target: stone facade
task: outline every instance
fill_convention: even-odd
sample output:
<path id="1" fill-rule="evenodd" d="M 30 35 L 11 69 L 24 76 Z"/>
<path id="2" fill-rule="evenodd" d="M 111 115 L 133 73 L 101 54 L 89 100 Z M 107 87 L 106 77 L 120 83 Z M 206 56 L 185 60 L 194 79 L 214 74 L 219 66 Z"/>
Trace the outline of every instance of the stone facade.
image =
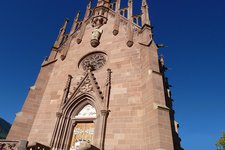
<path id="1" fill-rule="evenodd" d="M 30 88 L 29 93 L 22 110 L 17 115 L 8 136 L 7 140 L 26 140 L 30 143 L 37 142 L 53 149 L 70 149 L 73 131 L 77 124 L 88 122 L 94 122 L 94 129 L 93 142 L 85 149 L 126 150 L 181 150 L 179 137 L 177 131 L 177 124 L 174 120 L 174 113 L 172 106 L 168 81 L 164 75 L 165 68 L 163 58 L 159 58 L 157 46 L 152 38 L 152 30 L 149 18 L 147 1 L 143 0 L 142 5 L 142 15 L 137 16 L 133 16 L 132 11 L 132 0 L 128 1 L 128 8 L 120 9 L 120 0 L 112 3 L 108 0 L 98 0 L 97 6 L 91 9 L 91 0 L 87 7 L 86 14 L 83 20 L 79 22 L 79 13 L 75 18 L 70 33 L 65 33 L 68 20 L 66 20 L 52 49 L 50 56 L 43 62 L 40 73 L 34 86 Z M 96 110 L 96 117 L 75 118 L 86 105 L 92 105 Z M 138 19 L 142 19 L 142 24 L 136 23 Z M 127 17 L 124 12 L 127 12 Z"/>

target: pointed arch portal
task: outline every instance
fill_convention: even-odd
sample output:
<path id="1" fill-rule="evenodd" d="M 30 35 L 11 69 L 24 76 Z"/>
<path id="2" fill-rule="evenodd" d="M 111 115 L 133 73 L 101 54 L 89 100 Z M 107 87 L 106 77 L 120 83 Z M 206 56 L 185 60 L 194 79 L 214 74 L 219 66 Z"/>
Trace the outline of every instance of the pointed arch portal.
<path id="1" fill-rule="evenodd" d="M 57 120 L 51 143 L 54 150 L 63 149 L 68 150 L 72 150 L 89 149 L 87 148 L 96 149 L 100 149 L 102 144 L 104 140 L 104 130 L 105 126 L 104 124 L 106 115 L 105 114 L 102 107 L 100 106 L 99 102 L 95 100 L 93 96 L 89 94 L 83 94 L 69 101 L 62 107 L 62 111 L 57 113 Z"/>
<path id="2" fill-rule="evenodd" d="M 94 120 L 95 120 L 97 116 L 96 114 L 96 110 L 92 105 L 88 104 L 87 105 L 83 107 L 83 108 L 73 119 L 76 123 L 73 124 L 73 129 L 71 141 L 70 148 L 70 150 L 78 150 L 84 148 L 90 148 L 93 143 L 94 139 L 95 125 Z"/>
<path id="3" fill-rule="evenodd" d="M 89 70 L 78 86 L 73 92 L 69 98 L 67 94 L 69 87 L 65 86 L 68 88 L 65 91 L 62 101 L 59 112 L 57 112 L 57 118 L 51 142 L 51 146 L 53 150 L 69 150 L 88 149 L 90 146 L 90 149 L 99 149 L 104 150 L 104 145 L 106 129 L 106 125 L 107 119 L 109 112 L 109 98 L 111 86 L 111 70 L 107 68 L 107 80 L 105 94 L 105 98 L 100 90 L 93 72 Z M 87 90 L 83 90 L 83 85 L 88 83 L 93 87 L 91 91 Z M 69 86 L 72 78 L 69 75 L 68 86 Z"/>

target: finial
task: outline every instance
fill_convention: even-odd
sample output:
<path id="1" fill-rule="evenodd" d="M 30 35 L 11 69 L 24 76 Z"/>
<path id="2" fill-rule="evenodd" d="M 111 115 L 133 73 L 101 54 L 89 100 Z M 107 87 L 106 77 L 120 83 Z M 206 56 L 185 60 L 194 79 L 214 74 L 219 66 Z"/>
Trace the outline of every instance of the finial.
<path id="1" fill-rule="evenodd" d="M 73 34 L 76 29 L 77 24 L 79 19 L 80 13 L 80 11 L 78 11 L 74 20 L 70 33 L 70 35 Z"/>
<path id="2" fill-rule="evenodd" d="M 133 0 L 128 0 L 128 3 L 133 3 Z"/>
<path id="3" fill-rule="evenodd" d="M 86 9 L 85 18 L 86 20 L 88 18 L 90 14 L 90 10 L 92 5 L 92 0 L 89 0 L 89 2 Z"/>
<path id="4" fill-rule="evenodd" d="M 120 19 L 120 10 L 119 12 L 121 0 L 116 0 L 116 11 L 115 9 L 116 13 L 116 17 L 113 29 L 113 35 L 115 36 L 119 33 Z"/>
<path id="5" fill-rule="evenodd" d="M 148 5 L 146 0 L 142 0 L 142 26 L 146 24 L 149 25 L 151 25 L 150 22 L 149 16 Z"/>
<path id="6" fill-rule="evenodd" d="M 80 15 L 80 11 L 78 11 L 77 16 L 76 14 L 75 20 L 79 21 L 78 20 Z"/>
<path id="7" fill-rule="evenodd" d="M 159 59 L 161 66 L 164 66 L 164 55 L 161 54 Z"/>
<path id="8" fill-rule="evenodd" d="M 120 8 L 121 0 L 116 0 L 117 4 L 117 8 L 115 9 L 119 10 Z"/>
<path id="9" fill-rule="evenodd" d="M 127 45 L 128 47 L 132 47 L 133 45 L 133 26 L 132 25 L 133 21 L 132 17 L 133 13 L 133 1 L 132 0 L 128 0 L 128 19 L 127 30 L 127 34 L 128 38 Z"/>
<path id="10" fill-rule="evenodd" d="M 89 0 L 88 6 L 86 6 L 90 9 L 92 5 L 92 0 Z"/>
<path id="11" fill-rule="evenodd" d="M 128 0 L 128 8 L 129 6 L 128 10 L 129 8 L 128 19 L 132 20 L 133 10 L 133 0 Z"/>
<path id="12" fill-rule="evenodd" d="M 80 32 L 77 38 L 77 42 L 79 45 L 82 41 L 84 34 L 84 33 L 86 29 L 87 23 L 86 22 L 90 15 L 91 10 L 92 0 L 89 0 L 89 4 L 87 6 L 85 16 L 83 22 L 82 20 L 82 25 L 80 31 Z"/>
<path id="13" fill-rule="evenodd" d="M 64 24 L 62 28 L 61 29 L 65 30 L 68 22 L 69 22 L 69 19 L 67 17 L 64 22 Z"/>
<path id="14" fill-rule="evenodd" d="M 59 32 L 59 34 L 56 41 L 54 45 L 54 47 L 58 48 L 60 45 L 63 39 L 63 37 L 65 33 L 66 29 L 69 19 L 67 18 L 66 18 L 62 27 Z"/>
<path id="15" fill-rule="evenodd" d="M 146 1 L 147 0 L 142 0 L 142 6 L 148 6 L 148 5 Z"/>

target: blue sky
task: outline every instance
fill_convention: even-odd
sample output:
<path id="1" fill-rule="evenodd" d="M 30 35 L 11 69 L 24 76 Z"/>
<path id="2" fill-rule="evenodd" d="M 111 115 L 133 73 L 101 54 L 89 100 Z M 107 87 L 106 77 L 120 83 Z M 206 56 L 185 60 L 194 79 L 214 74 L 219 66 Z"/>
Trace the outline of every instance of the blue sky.
<path id="1" fill-rule="evenodd" d="M 152 24 L 154 27 L 154 38 L 157 43 L 164 43 L 168 48 L 160 49 L 160 53 L 164 54 L 167 67 L 169 68 L 167 75 L 173 87 L 172 88 L 176 121 L 180 122 L 180 136 L 182 139 L 182 146 L 187 150 L 211 150 L 216 149 L 215 144 L 216 140 L 221 136 L 221 132 L 225 130 L 225 36 L 225 0 L 198 0 L 200 1 L 192 0 L 148 0 L 150 7 L 150 15 Z M 25 0 L 3 0 L 0 4 L 0 50 L 1 54 L 0 63 L 0 116 L 12 123 L 15 117 L 15 113 L 20 111 L 27 95 L 29 87 L 33 85 L 39 72 L 40 66 L 45 56 L 48 56 L 50 49 L 56 38 L 60 27 L 66 17 L 70 18 L 71 22 L 77 10 L 80 9 L 83 15 L 88 0 Z M 140 13 L 141 0 L 134 0 L 134 9 L 135 13 Z M 127 0 L 122 0 L 124 7 Z"/>

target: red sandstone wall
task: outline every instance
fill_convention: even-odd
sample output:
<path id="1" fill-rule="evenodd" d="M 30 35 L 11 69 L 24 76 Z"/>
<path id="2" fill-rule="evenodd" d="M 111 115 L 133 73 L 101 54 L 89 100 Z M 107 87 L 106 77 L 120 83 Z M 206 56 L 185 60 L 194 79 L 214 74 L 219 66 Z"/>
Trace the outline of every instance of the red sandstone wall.
<path id="1" fill-rule="evenodd" d="M 46 87 L 43 92 L 43 98 L 41 93 L 38 97 L 41 104 L 33 105 L 31 96 L 26 102 L 22 111 L 24 113 L 33 106 L 34 112 L 30 113 L 35 120 L 32 119 L 30 123 L 18 125 L 25 117 L 17 117 L 9 137 L 14 137 L 20 130 L 28 128 L 25 133 L 19 133 L 23 136 L 17 138 L 22 138 L 26 139 L 28 135 L 28 140 L 38 142 L 49 146 L 51 140 L 56 120 L 56 112 L 58 112 L 67 78 L 68 74 L 73 75 L 73 84 L 76 85 L 76 82 L 79 82 L 84 73 L 78 66 L 79 60 L 85 55 L 91 52 L 98 51 L 104 51 L 108 56 L 108 60 L 105 66 L 94 73 L 102 90 L 104 90 L 106 77 L 106 71 L 109 67 L 112 71 L 112 87 L 109 105 L 110 111 L 108 119 L 106 131 L 105 148 L 107 150 L 119 149 L 120 150 L 150 150 L 163 148 L 169 150 L 173 150 L 171 127 L 168 110 L 164 108 L 165 102 L 164 93 L 161 75 L 156 72 L 159 72 L 158 61 L 157 48 L 154 43 L 149 47 L 144 46 L 139 44 L 143 37 L 136 31 L 134 35 L 134 45 L 130 49 L 126 45 L 126 24 L 121 21 L 120 32 L 116 37 L 112 33 L 114 20 L 110 14 L 108 24 L 102 27 L 103 33 L 100 41 L 100 45 L 96 48 L 91 47 L 90 42 L 92 28 L 90 24 L 87 26 L 82 43 L 78 45 L 74 38 L 66 58 L 63 62 L 59 59 L 55 63 L 51 74 L 49 79 L 47 83 L 43 83 Z M 36 83 L 40 83 L 44 82 L 41 80 Z M 32 126 L 30 131 L 31 124 Z"/>

